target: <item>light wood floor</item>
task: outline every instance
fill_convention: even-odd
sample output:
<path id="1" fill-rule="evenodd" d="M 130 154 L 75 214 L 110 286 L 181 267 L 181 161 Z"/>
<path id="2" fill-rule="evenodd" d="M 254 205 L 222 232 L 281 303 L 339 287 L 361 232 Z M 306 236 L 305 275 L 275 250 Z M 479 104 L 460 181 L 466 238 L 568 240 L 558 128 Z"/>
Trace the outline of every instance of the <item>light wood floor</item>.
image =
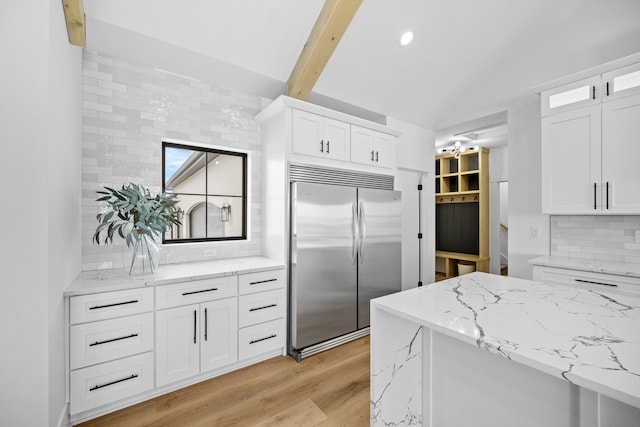
<path id="1" fill-rule="evenodd" d="M 369 335 L 341 346 L 304 359 L 299 364 L 289 357 L 277 357 L 249 367 L 185 388 L 81 424 L 83 426 L 136 427 L 141 426 L 166 427 L 232 426 L 369 426 Z"/>

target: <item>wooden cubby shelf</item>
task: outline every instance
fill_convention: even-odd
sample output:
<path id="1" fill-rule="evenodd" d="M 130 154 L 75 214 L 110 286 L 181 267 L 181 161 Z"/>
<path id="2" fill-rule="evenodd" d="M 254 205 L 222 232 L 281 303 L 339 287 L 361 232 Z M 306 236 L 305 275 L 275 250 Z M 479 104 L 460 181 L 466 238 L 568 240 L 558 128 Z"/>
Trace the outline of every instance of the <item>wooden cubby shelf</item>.
<path id="1" fill-rule="evenodd" d="M 462 152 L 457 158 L 452 154 L 437 155 L 435 169 L 436 237 L 436 271 L 448 278 L 458 275 L 458 263 L 472 265 L 476 271 L 489 272 L 489 193 L 488 164 L 489 150 L 484 148 Z"/>

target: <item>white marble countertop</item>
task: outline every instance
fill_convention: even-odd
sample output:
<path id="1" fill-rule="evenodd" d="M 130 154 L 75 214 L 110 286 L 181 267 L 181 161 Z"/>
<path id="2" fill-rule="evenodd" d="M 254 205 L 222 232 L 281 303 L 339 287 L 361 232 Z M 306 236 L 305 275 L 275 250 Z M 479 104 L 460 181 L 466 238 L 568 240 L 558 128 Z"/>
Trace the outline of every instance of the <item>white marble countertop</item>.
<path id="1" fill-rule="evenodd" d="M 87 271 L 81 273 L 77 279 L 73 281 L 65 291 L 63 296 L 70 296 L 136 288 L 144 286 L 154 286 L 186 281 L 199 280 L 232 275 L 272 270 L 286 267 L 283 263 L 262 257 L 246 257 L 188 263 L 160 265 L 153 274 L 135 275 L 130 276 L 125 268 Z"/>
<path id="2" fill-rule="evenodd" d="M 585 260 L 565 257 L 549 256 L 542 256 L 529 260 L 529 263 L 533 265 L 562 268 L 575 270 L 617 275 L 623 276 L 640 278 L 640 264 L 636 264 L 613 262 Z"/>
<path id="3" fill-rule="evenodd" d="M 501 356 L 631 405 L 640 408 L 640 298 L 525 280 L 477 272 L 371 300 L 375 307 Z"/>

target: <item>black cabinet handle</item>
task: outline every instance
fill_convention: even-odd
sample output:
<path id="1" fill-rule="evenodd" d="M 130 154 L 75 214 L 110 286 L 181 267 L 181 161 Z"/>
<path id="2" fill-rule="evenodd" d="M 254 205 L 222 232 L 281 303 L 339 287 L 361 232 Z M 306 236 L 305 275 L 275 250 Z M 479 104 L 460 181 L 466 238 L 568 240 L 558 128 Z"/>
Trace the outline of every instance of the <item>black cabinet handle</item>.
<path id="1" fill-rule="evenodd" d="M 600 285 L 612 287 L 618 287 L 618 285 L 616 284 L 612 284 L 594 281 L 592 281 L 581 279 L 573 279 L 577 282 L 583 283 Z"/>
<path id="2" fill-rule="evenodd" d="M 93 391 L 112 385 L 122 382 L 130 380 L 138 377 L 140 375 L 136 374 L 132 374 L 131 376 L 124 378 L 120 379 L 107 383 L 101 385 L 97 385 L 89 389 L 89 391 Z"/>
<path id="3" fill-rule="evenodd" d="M 597 196 L 596 192 L 597 192 L 596 188 L 596 184 L 594 181 L 594 210 L 598 209 L 597 208 L 596 201 L 596 194 Z"/>
<path id="4" fill-rule="evenodd" d="M 596 85 L 592 86 L 592 99 L 595 100 L 596 98 L 595 93 L 596 89 L 595 86 Z"/>
<path id="5" fill-rule="evenodd" d="M 379 160 L 379 153 L 377 150 L 375 154 L 375 162 L 378 162 Z"/>
<path id="6" fill-rule="evenodd" d="M 136 333 L 129 334 L 131 335 L 111 339 L 102 341 L 97 341 L 93 343 L 89 344 L 89 347 L 100 345 L 112 342 L 118 341 L 135 337 L 139 335 Z"/>
<path id="7" fill-rule="evenodd" d="M 123 305 L 138 303 L 140 301 L 136 300 L 131 300 L 129 301 L 121 302 L 103 305 L 99 305 L 95 306 L 89 308 L 89 310 L 93 310 L 118 306 Z"/>
<path id="8" fill-rule="evenodd" d="M 278 280 L 274 278 L 272 279 L 262 280 L 260 281 L 250 282 L 249 285 L 254 285 L 266 283 L 271 282 L 277 281 Z"/>
<path id="9" fill-rule="evenodd" d="M 324 142 L 325 141 L 321 140 L 321 153 L 325 152 L 324 151 Z"/>
<path id="10" fill-rule="evenodd" d="M 250 341 L 249 344 L 253 344 L 270 339 L 277 337 L 278 336 L 274 334 L 267 337 L 262 338 Z"/>
<path id="11" fill-rule="evenodd" d="M 208 313 L 207 308 L 205 308 L 204 313 L 204 327 L 205 329 L 204 334 L 204 338 L 206 342 L 208 339 Z"/>
<path id="12" fill-rule="evenodd" d="M 606 96 L 610 96 L 609 87 L 609 82 L 606 82 Z"/>
<path id="13" fill-rule="evenodd" d="M 374 159 L 374 150 L 372 150 L 371 153 L 371 160 L 373 163 Z"/>
<path id="14" fill-rule="evenodd" d="M 326 153 L 329 154 L 330 152 L 330 141 L 328 140 L 326 144 L 327 150 L 326 148 Z"/>
<path id="15" fill-rule="evenodd" d="M 263 307 L 252 308 L 249 310 L 250 312 L 257 311 L 269 308 L 275 307 L 278 305 L 276 304 L 269 304 L 271 305 L 261 306 Z"/>
<path id="16" fill-rule="evenodd" d="M 207 289 L 195 291 L 185 292 L 181 294 L 184 296 L 201 293 L 217 291 L 219 289 L 217 288 L 209 288 L 211 289 Z"/>
<path id="17" fill-rule="evenodd" d="M 194 325 L 193 340 L 194 344 L 197 343 L 196 331 L 197 329 L 197 312 L 195 309 L 193 313 L 194 315 Z"/>
<path id="18" fill-rule="evenodd" d="M 606 208 L 608 211 L 609 207 L 609 182 L 606 182 Z"/>

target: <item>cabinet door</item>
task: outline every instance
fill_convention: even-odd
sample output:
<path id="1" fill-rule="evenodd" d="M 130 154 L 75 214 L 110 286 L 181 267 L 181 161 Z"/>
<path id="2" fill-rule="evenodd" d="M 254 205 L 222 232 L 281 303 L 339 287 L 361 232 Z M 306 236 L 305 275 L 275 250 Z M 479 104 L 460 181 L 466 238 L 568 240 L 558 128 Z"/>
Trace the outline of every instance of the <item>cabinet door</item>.
<path id="1" fill-rule="evenodd" d="M 603 101 L 607 102 L 611 100 L 617 99 L 622 97 L 640 94 L 640 62 L 632 65 L 625 67 L 603 74 L 603 80 L 604 88 Z"/>
<path id="2" fill-rule="evenodd" d="M 582 80 L 542 92 L 541 97 L 541 114 L 543 117 L 548 115 L 593 105 L 599 105 L 602 96 L 601 81 L 601 76 L 596 76 Z"/>
<path id="3" fill-rule="evenodd" d="M 351 127 L 351 161 L 369 165 L 373 164 L 375 157 L 373 137 L 373 132 L 369 129 L 368 129 L 353 125 Z"/>
<path id="4" fill-rule="evenodd" d="M 395 162 L 395 154 L 394 137 L 377 131 L 352 125 L 351 128 L 351 161 L 364 164 L 390 168 L 394 166 Z"/>
<path id="5" fill-rule="evenodd" d="M 391 168 L 395 166 L 395 139 L 393 136 L 379 132 L 375 132 L 374 137 L 374 162 L 376 166 Z"/>
<path id="6" fill-rule="evenodd" d="M 326 158 L 348 161 L 350 160 L 350 125 L 347 123 L 332 119 L 326 118 L 324 120 L 324 153 Z"/>
<path id="7" fill-rule="evenodd" d="M 199 304 L 156 311 L 156 385 L 160 386 L 195 375 L 199 374 L 199 350 L 200 346 L 199 337 Z"/>
<path id="8" fill-rule="evenodd" d="M 600 164 L 601 138 L 601 106 L 592 106 L 542 118 L 542 212 L 550 214 L 592 214 L 601 211 Z"/>
<path id="9" fill-rule="evenodd" d="M 205 372 L 223 366 L 233 363 L 237 361 L 237 339 L 238 331 L 237 298 L 228 298 L 230 299 L 219 300 L 201 304 L 200 310 L 200 314 L 202 321 L 202 325 L 200 329 L 200 338 L 201 372 Z"/>
<path id="10" fill-rule="evenodd" d="M 630 97 L 620 98 L 604 104 L 602 108 L 602 180 L 604 201 L 603 212 L 614 214 L 640 214 L 640 174 L 638 170 L 637 147 L 637 140 L 640 133 L 640 95 Z"/>
<path id="11" fill-rule="evenodd" d="M 299 154 L 323 157 L 325 152 L 325 144 L 323 136 L 324 117 L 298 110 L 292 110 L 292 152 Z"/>

